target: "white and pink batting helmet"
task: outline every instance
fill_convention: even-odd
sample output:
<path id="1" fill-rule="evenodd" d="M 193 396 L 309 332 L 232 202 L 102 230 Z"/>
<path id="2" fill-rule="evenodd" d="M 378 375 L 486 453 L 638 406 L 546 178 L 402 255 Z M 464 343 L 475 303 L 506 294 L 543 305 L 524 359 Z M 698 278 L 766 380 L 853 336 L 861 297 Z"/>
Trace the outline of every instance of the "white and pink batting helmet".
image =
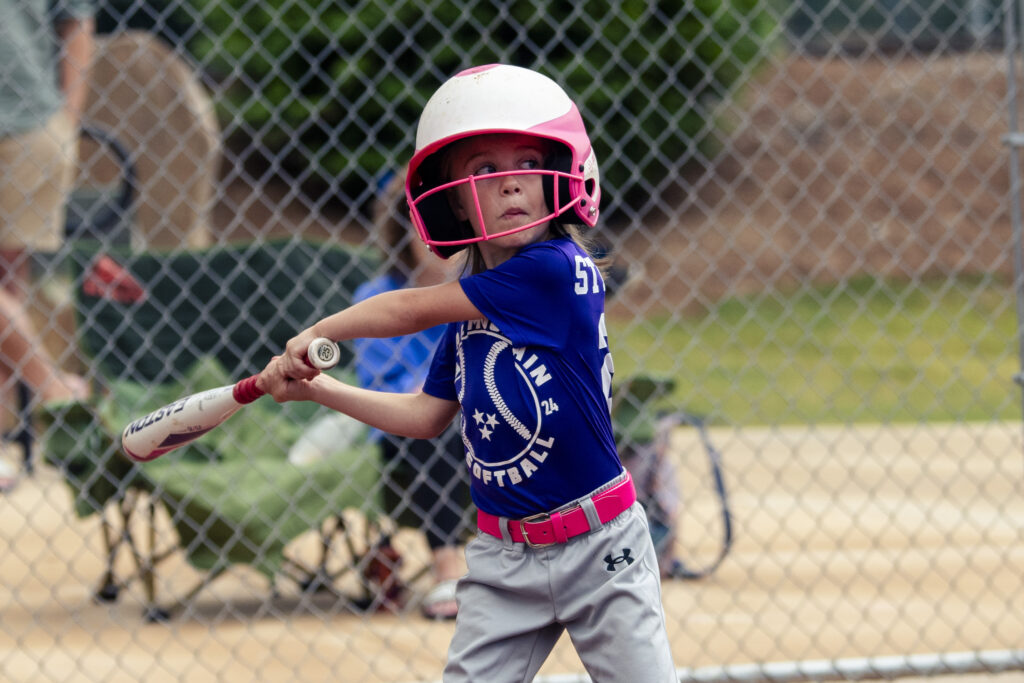
<path id="1" fill-rule="evenodd" d="M 427 102 L 418 125 L 415 152 L 409 164 L 406 182 L 406 192 L 412 220 L 424 242 L 439 256 L 446 259 L 469 244 L 517 232 L 551 220 L 594 226 L 598 220 L 600 196 L 598 164 L 579 110 L 559 85 L 549 78 L 535 71 L 509 65 L 493 64 L 465 70 L 445 82 Z M 482 177 L 445 178 L 440 150 L 455 141 L 472 136 L 495 133 L 516 133 L 532 135 L 557 143 L 543 170 L 518 171 L 490 174 L 486 177 L 528 172 L 544 175 L 545 194 L 551 214 L 539 221 L 499 233 L 475 235 L 469 223 L 456 219 L 445 193 L 456 185 L 469 183 L 476 195 L 475 181 Z"/>

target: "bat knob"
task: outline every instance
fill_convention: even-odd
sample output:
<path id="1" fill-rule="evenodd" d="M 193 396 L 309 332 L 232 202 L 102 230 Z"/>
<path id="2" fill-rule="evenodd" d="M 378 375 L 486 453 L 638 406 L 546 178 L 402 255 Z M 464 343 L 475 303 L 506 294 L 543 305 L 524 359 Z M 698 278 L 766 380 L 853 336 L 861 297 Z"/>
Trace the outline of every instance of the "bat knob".
<path id="1" fill-rule="evenodd" d="M 324 370 L 332 368 L 336 366 L 340 360 L 340 349 L 337 343 L 327 338 L 320 337 L 313 340 L 310 344 L 307 350 L 307 357 L 311 366 L 320 370 Z"/>

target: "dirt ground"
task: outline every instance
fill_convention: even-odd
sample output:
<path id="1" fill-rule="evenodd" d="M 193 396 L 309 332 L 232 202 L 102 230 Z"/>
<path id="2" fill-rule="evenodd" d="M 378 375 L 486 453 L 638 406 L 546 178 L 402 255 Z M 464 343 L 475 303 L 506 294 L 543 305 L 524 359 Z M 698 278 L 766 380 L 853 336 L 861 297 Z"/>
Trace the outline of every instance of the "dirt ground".
<path id="1" fill-rule="evenodd" d="M 772 662 L 1010 650 L 1024 644 L 1024 586 L 1019 568 L 1024 565 L 1024 461 L 1019 424 L 917 426 L 720 429 L 710 435 L 723 453 L 736 543 L 714 576 L 697 581 L 666 581 L 664 602 L 677 665 L 688 670 Z M 99 603 L 91 598 L 102 572 L 103 554 L 96 519 L 74 520 L 68 506 L 70 496 L 55 472 L 45 468 L 2 501 L 5 522 L 0 529 L 6 551 L 0 560 L 0 679 L 11 681 L 333 680 L 365 683 L 439 680 L 452 625 L 425 621 L 416 614 L 356 614 L 329 596 L 309 597 L 282 583 L 275 598 L 265 580 L 244 568 L 231 569 L 164 624 L 143 623 L 138 584 L 124 591 L 117 603 Z M 717 501 L 692 458 L 701 450 L 695 433 L 682 431 L 675 442 L 681 485 L 690 503 L 683 521 L 680 555 L 694 566 L 717 552 L 721 527 Z M 200 577 L 178 555 L 159 567 L 158 588 L 165 601 L 182 594 Z M 564 638 L 542 671 L 553 682 L 580 670 L 580 663 Z M 422 545 L 411 536 L 398 539 L 414 571 Z M 998 677 L 999 683 L 1024 681 L 1020 671 Z"/>

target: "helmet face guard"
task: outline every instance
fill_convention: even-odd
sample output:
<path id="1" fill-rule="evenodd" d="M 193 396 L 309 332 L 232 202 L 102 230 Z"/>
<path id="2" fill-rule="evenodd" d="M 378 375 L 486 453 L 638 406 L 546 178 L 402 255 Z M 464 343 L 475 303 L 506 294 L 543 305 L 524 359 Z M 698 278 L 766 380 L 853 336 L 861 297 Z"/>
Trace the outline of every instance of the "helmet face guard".
<path id="1" fill-rule="evenodd" d="M 454 253 L 469 244 L 495 239 L 527 230 L 554 220 L 586 201 L 580 193 L 573 194 L 570 189 L 572 183 L 584 183 L 583 176 L 547 169 L 531 169 L 499 172 L 477 176 L 473 175 L 445 183 L 427 190 L 411 201 L 411 216 L 421 239 L 437 253 L 446 252 Z M 521 226 L 497 232 L 489 232 L 481 209 L 478 187 L 507 176 L 538 176 L 542 176 L 545 198 L 551 212 L 542 218 Z M 463 185 L 469 185 L 473 201 L 473 208 L 481 228 L 481 234 L 476 236 L 468 225 L 459 225 L 460 232 L 469 234 L 463 237 L 441 233 L 435 238 L 427 228 L 427 217 L 437 217 L 442 203 L 448 206 L 448 193 Z M 458 222 L 449 206 L 450 219 L 459 223 L 469 223 L 465 221 Z"/>
<path id="2" fill-rule="evenodd" d="M 579 111 L 561 88 L 545 76 L 531 70 L 505 65 L 490 65 L 464 71 L 443 84 L 426 105 L 417 130 L 417 149 L 409 165 L 406 187 L 411 219 L 423 241 L 439 256 L 446 258 L 473 243 L 503 237 L 553 220 L 595 226 L 599 213 L 600 191 L 597 163 Z M 452 143 L 471 136 L 501 133 L 526 134 L 547 140 L 553 149 L 541 169 L 518 170 L 454 179 L 445 177 L 443 170 L 443 150 Z M 492 233 L 487 230 L 480 208 L 478 186 L 508 175 L 540 175 L 550 215 L 515 229 Z M 469 222 L 456 217 L 449 201 L 449 193 L 462 185 L 469 185 L 474 205 L 467 210 L 475 211 L 482 227 L 480 236 L 475 234 Z"/>

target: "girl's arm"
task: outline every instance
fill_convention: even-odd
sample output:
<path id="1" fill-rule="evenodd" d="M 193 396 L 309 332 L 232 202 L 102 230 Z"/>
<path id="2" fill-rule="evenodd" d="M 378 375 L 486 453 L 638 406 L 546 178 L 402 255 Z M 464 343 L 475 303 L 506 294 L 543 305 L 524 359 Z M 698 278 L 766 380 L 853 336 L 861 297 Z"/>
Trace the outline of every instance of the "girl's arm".
<path id="1" fill-rule="evenodd" d="M 314 337 L 321 336 L 340 341 L 363 337 L 380 338 L 401 336 L 421 331 L 445 323 L 475 319 L 483 317 L 465 294 L 459 282 L 454 281 L 429 287 L 407 288 L 381 293 L 321 320 L 308 329 Z"/>
<path id="2" fill-rule="evenodd" d="M 326 337 L 336 341 L 343 341 L 361 337 L 378 338 L 399 336 L 421 331 L 440 324 L 458 321 L 479 319 L 483 316 L 470 301 L 457 280 L 430 287 L 400 289 L 379 294 L 355 304 L 316 323 L 289 340 L 283 355 L 273 360 L 261 374 L 260 387 L 275 395 L 285 390 L 278 386 L 292 379 L 310 379 L 319 372 L 306 365 L 304 361 L 309 344 L 315 337 Z"/>
<path id="3" fill-rule="evenodd" d="M 412 393 L 395 393 L 374 391 L 348 385 L 328 375 L 320 374 L 309 380 L 290 380 L 278 387 L 273 396 L 279 402 L 295 400 L 310 400 L 346 414 L 377 429 L 401 436 L 416 438 L 433 438 L 441 434 L 450 423 L 459 410 L 459 404 L 455 401 L 444 400 L 422 392 Z"/>

